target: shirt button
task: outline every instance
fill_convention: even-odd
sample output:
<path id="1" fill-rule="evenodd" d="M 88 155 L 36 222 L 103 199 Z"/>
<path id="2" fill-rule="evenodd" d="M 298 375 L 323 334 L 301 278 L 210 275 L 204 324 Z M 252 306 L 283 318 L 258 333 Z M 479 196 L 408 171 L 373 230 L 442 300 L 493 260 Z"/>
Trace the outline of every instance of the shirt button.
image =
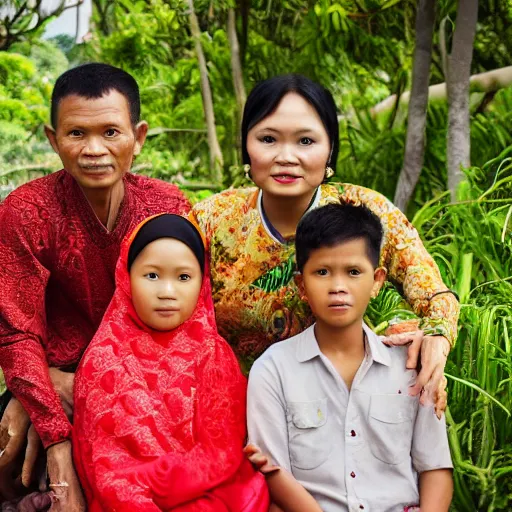
<path id="1" fill-rule="evenodd" d="M 355 478 L 356 476 L 355 472 L 351 472 L 350 475 L 352 478 Z"/>
<path id="2" fill-rule="evenodd" d="M 351 430 L 350 435 L 352 436 L 350 437 L 355 437 L 356 435 L 356 434 L 355 430 Z"/>
<path id="3" fill-rule="evenodd" d="M 364 510 L 364 506 L 361 504 L 359 507 L 359 509 Z"/>

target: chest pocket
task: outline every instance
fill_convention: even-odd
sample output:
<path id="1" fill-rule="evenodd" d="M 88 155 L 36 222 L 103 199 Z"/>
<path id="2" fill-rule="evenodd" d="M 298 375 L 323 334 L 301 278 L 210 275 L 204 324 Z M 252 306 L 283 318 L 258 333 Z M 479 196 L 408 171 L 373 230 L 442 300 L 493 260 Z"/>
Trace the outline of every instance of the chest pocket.
<path id="1" fill-rule="evenodd" d="M 410 455 L 412 444 L 412 438 L 417 399 L 404 395 L 384 394 L 382 395 L 372 395 L 370 403 L 368 423 L 370 446 L 372 452 L 375 457 L 385 463 L 395 465 L 401 463 Z"/>
<path id="2" fill-rule="evenodd" d="M 329 418 L 327 402 L 327 398 L 321 399 L 309 402 L 289 402 L 287 408 L 287 417 L 290 457 L 291 465 L 300 469 L 313 469 L 321 465 L 328 459 L 331 447 L 328 434 L 329 426 Z"/>

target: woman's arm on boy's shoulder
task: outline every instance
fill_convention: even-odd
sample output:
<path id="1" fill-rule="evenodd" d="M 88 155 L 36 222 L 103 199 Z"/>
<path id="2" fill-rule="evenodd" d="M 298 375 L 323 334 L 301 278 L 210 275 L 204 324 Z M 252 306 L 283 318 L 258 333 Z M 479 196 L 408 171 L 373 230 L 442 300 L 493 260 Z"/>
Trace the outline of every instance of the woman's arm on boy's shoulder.
<path id="1" fill-rule="evenodd" d="M 452 471 L 449 469 L 439 469 L 424 472 L 420 474 L 419 479 L 420 508 L 421 512 L 448 512 L 452 498 L 453 492 L 453 486 Z"/>
<path id="2" fill-rule="evenodd" d="M 385 238 L 381 253 L 381 263 L 388 269 L 388 279 L 399 286 L 403 291 L 403 296 L 421 319 L 420 327 L 428 336 L 444 336 L 453 347 L 457 334 L 457 322 L 459 314 L 459 303 L 451 293 L 439 293 L 447 290 L 437 265 L 426 249 L 416 229 L 403 213 L 380 193 L 363 187 L 345 184 L 340 199 L 356 204 L 363 204 L 369 208 L 379 217 L 385 232 Z"/>

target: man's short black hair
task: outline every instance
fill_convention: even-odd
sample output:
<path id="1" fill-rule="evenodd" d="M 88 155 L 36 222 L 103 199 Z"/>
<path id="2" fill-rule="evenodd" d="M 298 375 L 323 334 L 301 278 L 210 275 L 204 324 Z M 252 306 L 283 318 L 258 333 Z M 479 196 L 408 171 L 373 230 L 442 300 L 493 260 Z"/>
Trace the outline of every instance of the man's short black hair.
<path id="1" fill-rule="evenodd" d="M 98 99 L 114 90 L 124 95 L 128 102 L 131 122 L 134 127 L 140 121 L 140 98 L 138 84 L 131 75 L 123 70 L 107 64 L 99 63 L 89 63 L 71 69 L 62 74 L 57 80 L 53 90 L 51 102 L 51 121 L 53 128 L 57 128 L 58 108 L 61 99 L 71 95 L 77 95 L 89 99 Z"/>
<path id="2" fill-rule="evenodd" d="M 357 239 L 365 239 L 368 257 L 374 268 L 378 268 L 383 232 L 382 226 L 378 217 L 365 206 L 356 206 L 348 204 L 332 203 L 308 212 L 300 221 L 296 233 L 296 258 L 298 270 L 302 272 L 309 258 L 312 251 L 322 248 L 332 246 Z"/>

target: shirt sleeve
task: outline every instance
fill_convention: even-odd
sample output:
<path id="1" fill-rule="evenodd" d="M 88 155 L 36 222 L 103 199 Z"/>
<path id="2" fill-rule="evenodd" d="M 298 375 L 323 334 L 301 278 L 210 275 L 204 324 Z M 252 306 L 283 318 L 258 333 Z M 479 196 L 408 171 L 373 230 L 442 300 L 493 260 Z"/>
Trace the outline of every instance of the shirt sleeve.
<path id="1" fill-rule="evenodd" d="M 376 192 L 362 187 L 346 186 L 341 198 L 355 204 L 363 204 L 373 211 L 380 219 L 384 230 L 384 242 L 381 252 L 381 264 L 387 268 L 389 280 L 399 288 L 415 313 L 421 317 L 420 327 L 428 335 L 440 335 L 446 337 L 453 347 L 457 336 L 457 325 L 459 313 L 459 305 L 454 295 L 450 293 L 438 293 L 448 290 L 441 277 L 438 266 L 425 248 L 417 231 L 402 212 L 383 196 Z"/>
<path id="2" fill-rule="evenodd" d="M 448 441 L 445 416 L 438 419 L 435 413 L 434 406 L 423 406 L 419 405 L 414 427 L 413 439 L 411 453 L 413 466 L 418 473 L 431 470 L 453 468 Z"/>
<path id="3" fill-rule="evenodd" d="M 71 434 L 71 425 L 62 407 L 60 399 L 51 382 L 45 352 L 42 345 L 42 341 L 46 335 L 45 293 L 50 273 L 38 258 L 36 248 L 46 246 L 45 236 L 40 227 L 45 221 L 38 217 L 40 210 L 15 197 L 6 199 L 0 207 L 0 224 L 2 231 L 0 242 L 0 365 L 3 370 L 7 387 L 22 404 L 27 412 L 39 435 L 45 448 L 69 438 Z"/>
<path id="4" fill-rule="evenodd" d="M 263 453 L 271 457 L 271 462 L 288 471 L 292 472 L 288 441 L 288 429 L 286 417 L 286 407 L 276 367 L 270 358 L 264 356 L 254 363 L 249 376 L 247 403 L 247 417 L 249 442 L 260 448 Z"/>

